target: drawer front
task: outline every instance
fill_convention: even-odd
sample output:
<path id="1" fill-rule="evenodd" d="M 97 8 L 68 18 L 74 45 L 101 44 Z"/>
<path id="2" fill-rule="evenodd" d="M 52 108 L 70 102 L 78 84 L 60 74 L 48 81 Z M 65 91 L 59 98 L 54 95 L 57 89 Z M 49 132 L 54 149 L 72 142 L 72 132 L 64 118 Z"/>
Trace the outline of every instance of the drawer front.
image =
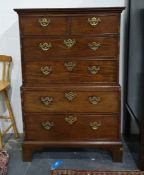
<path id="1" fill-rule="evenodd" d="M 75 35 L 76 34 L 89 34 L 97 35 L 108 34 L 112 34 L 119 33 L 119 15 L 110 15 L 102 14 L 104 15 L 95 14 L 94 15 L 90 15 L 79 17 L 72 17 L 71 22 L 71 33 Z"/>
<path id="2" fill-rule="evenodd" d="M 84 88 L 78 90 L 74 88 L 64 88 L 60 89 L 60 87 L 55 88 L 54 87 L 50 88 L 42 89 L 37 90 L 33 88 L 31 91 L 25 89 L 23 92 L 23 103 L 24 111 L 27 112 L 93 112 L 114 113 L 118 113 L 119 111 L 120 100 L 119 99 L 119 91 L 97 91 L 97 88 L 91 88 L 91 90 L 86 90 L 88 89 Z"/>
<path id="3" fill-rule="evenodd" d="M 89 82 L 93 82 L 97 83 L 104 82 L 116 83 L 118 78 L 118 61 L 104 60 L 103 61 L 97 60 L 63 60 L 55 59 L 57 60 L 42 61 L 28 62 L 23 65 L 24 69 L 24 79 L 25 83 L 32 83 L 38 85 L 50 83 L 64 83 L 62 82 L 69 83 L 76 83 Z"/>
<path id="4" fill-rule="evenodd" d="M 70 38 L 66 38 L 60 39 L 36 37 L 34 38 L 24 38 L 23 41 L 23 52 L 24 58 L 30 59 L 35 59 L 46 58 L 49 56 L 68 56 L 72 57 L 73 56 L 77 57 L 82 56 L 82 57 L 95 56 L 117 57 L 118 55 L 118 38 L 116 37 L 97 37 L 81 38 L 77 38 L 73 36 Z"/>
<path id="5" fill-rule="evenodd" d="M 98 140 L 110 140 L 108 139 L 117 140 L 119 137 L 119 117 L 114 115 L 115 116 L 109 115 L 91 115 L 87 114 L 83 115 L 77 114 L 62 114 L 58 115 L 46 114 L 48 115 L 27 114 L 25 117 L 25 128 L 26 130 L 25 135 L 25 139 L 34 140 L 50 140 L 48 141 L 57 140 L 93 140 L 91 141 Z"/>
<path id="6" fill-rule="evenodd" d="M 67 19 L 64 17 L 56 17 L 41 15 L 43 16 L 39 16 L 35 15 L 37 16 L 21 16 L 20 19 L 21 29 L 21 33 L 24 35 L 62 35 L 67 33 Z"/>

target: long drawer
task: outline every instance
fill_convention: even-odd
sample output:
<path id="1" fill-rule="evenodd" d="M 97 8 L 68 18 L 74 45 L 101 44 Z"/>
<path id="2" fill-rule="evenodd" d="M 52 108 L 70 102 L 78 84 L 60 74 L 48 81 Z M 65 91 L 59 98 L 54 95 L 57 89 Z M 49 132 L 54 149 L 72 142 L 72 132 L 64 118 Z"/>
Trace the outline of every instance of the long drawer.
<path id="1" fill-rule="evenodd" d="M 23 54 L 24 58 L 29 58 L 35 59 L 46 58 L 49 56 L 65 56 L 74 57 L 72 56 L 78 57 L 83 56 L 81 57 L 89 56 L 93 56 L 112 57 L 117 57 L 118 55 L 118 37 L 83 37 L 68 36 L 70 37 L 60 38 L 40 37 L 27 37 L 23 38 L 22 44 L 23 46 Z"/>
<path id="2" fill-rule="evenodd" d="M 35 84 L 38 86 L 42 84 L 53 83 L 64 83 L 62 82 L 69 83 L 80 83 L 93 82 L 98 83 L 102 82 L 109 83 L 117 83 L 118 79 L 118 61 L 116 60 L 102 60 L 104 61 L 96 60 L 83 60 L 53 59 L 47 59 L 47 61 L 38 61 L 32 62 L 34 61 L 28 62 L 28 64 L 23 65 L 24 70 L 23 74 L 24 82 L 26 83 L 30 83 Z"/>
<path id="3" fill-rule="evenodd" d="M 37 88 L 24 88 L 22 93 L 23 99 L 23 108 L 25 112 L 90 112 L 117 113 L 121 110 L 119 108 L 120 106 L 120 98 L 119 89 L 110 88 L 102 87 L 99 88 L 95 87 L 89 87 L 91 88 L 83 87 L 78 88 L 74 87 L 67 87 L 53 86 L 55 87 Z"/>
<path id="4" fill-rule="evenodd" d="M 24 116 L 25 122 L 25 130 L 26 128 L 25 138 L 28 140 L 51 140 L 49 141 L 56 140 L 84 140 L 95 141 L 102 140 L 100 141 L 105 140 L 105 141 L 110 139 L 113 140 L 118 140 L 119 138 L 119 117 L 116 115 L 98 115 L 82 114 L 84 115 L 78 114 L 60 114 L 56 115 L 52 114 L 40 114 L 40 115 L 31 113 L 33 114 L 27 114 Z"/>

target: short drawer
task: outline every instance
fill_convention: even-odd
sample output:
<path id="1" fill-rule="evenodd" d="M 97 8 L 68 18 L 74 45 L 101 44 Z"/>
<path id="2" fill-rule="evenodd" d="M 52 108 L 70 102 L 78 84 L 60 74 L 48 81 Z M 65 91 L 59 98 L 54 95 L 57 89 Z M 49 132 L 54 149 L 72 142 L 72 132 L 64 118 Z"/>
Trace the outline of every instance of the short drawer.
<path id="1" fill-rule="evenodd" d="M 83 38 L 71 36 L 71 38 L 64 38 L 58 39 L 54 38 L 42 37 L 25 37 L 22 42 L 23 46 L 23 53 L 24 59 L 36 59 L 47 58 L 50 56 L 66 57 L 67 56 L 71 57 L 73 56 L 78 57 L 82 56 L 83 57 L 93 56 L 110 57 L 117 57 L 118 55 L 118 37 L 91 37 L 87 38 L 85 37 Z"/>
<path id="2" fill-rule="evenodd" d="M 62 140 L 84 140 L 95 141 L 93 140 L 99 141 L 106 140 L 104 141 L 111 139 L 111 140 L 115 140 L 119 139 L 119 117 L 115 115 L 97 115 L 83 114 L 85 115 L 77 114 L 60 114 L 56 115 L 52 114 L 40 114 L 42 115 L 34 114 L 27 114 L 24 116 L 25 128 L 25 139 L 28 140 L 47 140 L 51 141 Z"/>
<path id="3" fill-rule="evenodd" d="M 21 34 L 26 35 L 62 35 L 67 33 L 67 21 L 66 17 L 54 17 L 45 15 L 41 15 L 41 16 L 36 15 L 34 16 L 21 16 L 20 19 Z"/>
<path id="4" fill-rule="evenodd" d="M 76 34 L 83 35 L 81 34 L 95 35 L 112 34 L 118 34 L 119 32 L 119 15 L 114 15 L 108 14 L 110 15 L 105 14 L 99 15 L 101 14 L 95 14 L 93 15 L 89 15 L 76 17 L 72 17 L 71 20 L 71 33 L 75 35 Z"/>
<path id="5" fill-rule="evenodd" d="M 42 84 L 55 83 L 84 83 L 89 82 L 102 83 L 100 82 L 109 83 L 117 83 L 118 81 L 118 61 L 116 60 L 94 60 L 88 59 L 90 60 L 86 60 L 70 59 L 72 60 L 64 59 L 50 59 L 47 61 L 43 61 L 27 62 L 23 64 L 24 71 L 23 72 L 24 83 L 30 83 L 35 84 L 38 86 Z"/>
<path id="6" fill-rule="evenodd" d="M 121 111 L 119 111 L 120 104 L 119 89 L 113 90 L 113 88 L 106 88 L 100 87 L 102 88 L 92 87 L 88 88 L 86 87 L 82 87 L 78 88 L 74 87 L 69 87 L 53 86 L 55 87 L 37 88 L 25 88 L 24 87 L 22 96 L 23 100 L 23 108 L 25 112 L 94 112 L 113 113 L 117 113 Z"/>

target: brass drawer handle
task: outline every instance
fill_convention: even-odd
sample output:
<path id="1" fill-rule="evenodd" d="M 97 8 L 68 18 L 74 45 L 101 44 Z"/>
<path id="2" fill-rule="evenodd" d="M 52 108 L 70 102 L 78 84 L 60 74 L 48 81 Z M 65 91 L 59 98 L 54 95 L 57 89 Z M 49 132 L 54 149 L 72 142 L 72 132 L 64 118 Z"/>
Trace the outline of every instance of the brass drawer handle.
<path id="1" fill-rule="evenodd" d="M 96 27 L 101 21 L 100 17 L 91 17 L 93 18 L 88 18 L 88 22 L 92 27 Z"/>
<path id="2" fill-rule="evenodd" d="M 65 97 L 69 102 L 70 100 L 70 102 L 76 98 L 77 94 L 74 92 L 70 91 L 70 92 L 65 93 Z"/>
<path id="3" fill-rule="evenodd" d="M 72 47 L 76 44 L 76 40 L 74 39 L 65 39 L 64 41 L 64 45 L 65 44 L 67 48 L 71 48 Z"/>
<path id="4" fill-rule="evenodd" d="M 69 124 L 72 125 L 77 121 L 77 117 L 75 117 L 71 115 L 67 117 L 65 117 L 65 121 Z"/>
<path id="5" fill-rule="evenodd" d="M 45 75 L 49 75 L 52 71 L 52 66 L 42 66 L 40 70 L 41 70 L 41 72 Z"/>
<path id="6" fill-rule="evenodd" d="M 46 18 L 39 18 L 38 21 L 42 27 L 47 27 L 51 22 L 51 20 Z"/>
<path id="7" fill-rule="evenodd" d="M 52 46 L 52 44 L 50 43 L 45 43 L 47 42 L 43 43 L 40 43 L 39 46 L 42 50 L 43 51 L 48 51 Z"/>
<path id="8" fill-rule="evenodd" d="M 64 63 L 64 64 L 68 71 L 71 71 L 69 72 L 73 71 L 74 67 L 75 69 L 76 64 L 72 62 L 68 62 Z"/>
<path id="9" fill-rule="evenodd" d="M 41 103 L 45 105 L 46 106 L 47 106 L 51 105 L 53 101 L 53 97 L 46 96 L 48 97 L 41 97 L 40 99 Z"/>
<path id="10" fill-rule="evenodd" d="M 100 70 L 100 66 L 92 66 L 90 67 L 89 65 L 88 70 L 91 74 L 96 75 Z"/>
<path id="11" fill-rule="evenodd" d="M 41 125 L 43 128 L 44 129 L 48 130 L 52 129 L 53 126 L 54 128 L 54 122 L 46 121 L 47 122 L 42 122 Z"/>
<path id="12" fill-rule="evenodd" d="M 101 97 L 93 96 L 89 96 L 91 97 L 88 97 L 90 103 L 95 105 L 99 103 L 101 101 Z"/>
<path id="13" fill-rule="evenodd" d="M 96 42 L 91 42 L 93 43 L 88 43 L 89 48 L 94 51 L 98 50 L 101 46 L 101 44 Z"/>
<path id="14" fill-rule="evenodd" d="M 96 130 L 98 130 L 101 126 L 101 122 L 99 122 L 93 121 L 95 122 L 90 122 L 90 125 L 91 129 Z"/>

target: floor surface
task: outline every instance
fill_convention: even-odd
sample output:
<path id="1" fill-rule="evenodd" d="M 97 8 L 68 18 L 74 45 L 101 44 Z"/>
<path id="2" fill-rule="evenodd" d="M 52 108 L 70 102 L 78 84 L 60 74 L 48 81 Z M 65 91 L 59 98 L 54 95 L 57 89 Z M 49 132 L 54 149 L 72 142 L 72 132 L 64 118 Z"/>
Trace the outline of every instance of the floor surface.
<path id="1" fill-rule="evenodd" d="M 22 141 L 22 137 L 20 138 L 16 140 L 12 138 L 9 138 L 9 140 L 6 145 L 6 149 L 7 149 L 10 155 L 10 158 L 8 168 L 8 175 L 49 175 L 50 173 L 51 165 L 57 160 L 62 160 L 63 162 L 59 168 L 64 169 L 70 169 L 91 170 L 136 170 L 137 168 L 132 156 L 129 151 L 126 145 L 124 143 L 124 149 L 123 162 L 121 163 L 113 163 L 110 155 L 109 152 L 93 149 L 71 150 L 66 150 L 68 151 L 62 150 L 61 151 L 55 150 L 47 151 L 39 153 L 34 153 L 32 162 L 23 162 L 22 160 L 21 147 Z"/>

